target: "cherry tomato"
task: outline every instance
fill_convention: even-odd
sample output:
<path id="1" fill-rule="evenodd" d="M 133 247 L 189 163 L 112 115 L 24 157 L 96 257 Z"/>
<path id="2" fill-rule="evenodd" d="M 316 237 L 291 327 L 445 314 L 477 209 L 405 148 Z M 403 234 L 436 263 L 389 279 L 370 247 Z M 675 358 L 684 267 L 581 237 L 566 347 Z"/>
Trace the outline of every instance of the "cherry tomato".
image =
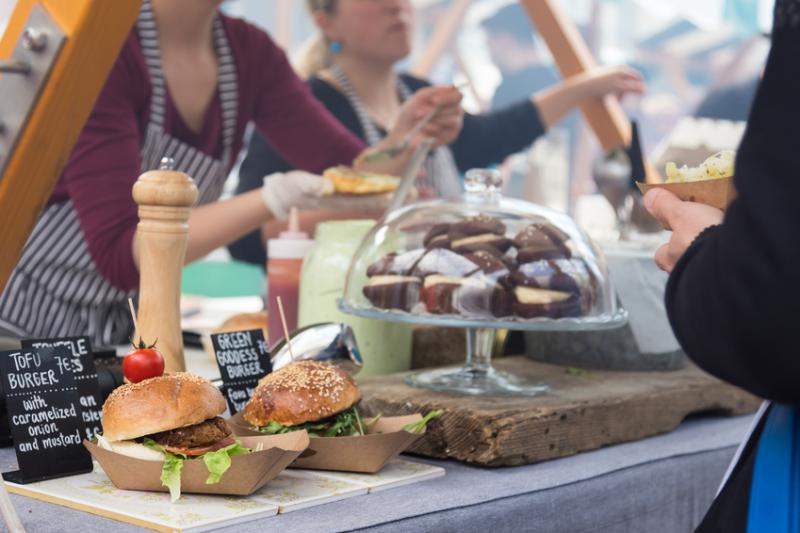
<path id="1" fill-rule="evenodd" d="M 140 337 L 138 345 L 133 344 L 133 350 L 124 357 L 122 366 L 124 376 L 131 382 L 136 383 L 146 379 L 163 375 L 165 364 L 162 354 L 155 348 L 155 344 L 147 346 Z"/>

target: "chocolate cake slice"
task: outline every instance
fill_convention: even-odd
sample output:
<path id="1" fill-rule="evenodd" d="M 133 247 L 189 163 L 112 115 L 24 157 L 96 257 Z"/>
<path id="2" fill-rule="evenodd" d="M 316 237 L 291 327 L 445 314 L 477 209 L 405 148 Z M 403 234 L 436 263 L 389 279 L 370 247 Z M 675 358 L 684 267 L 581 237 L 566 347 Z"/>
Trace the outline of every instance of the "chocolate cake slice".
<path id="1" fill-rule="evenodd" d="M 427 311 L 433 314 L 441 314 L 456 315 L 466 318 L 476 318 L 499 317 L 507 315 L 512 298 L 507 289 L 494 281 L 482 275 L 467 277 L 450 277 L 439 275 L 432 275 L 425 278 L 420 297 Z"/>
<path id="2" fill-rule="evenodd" d="M 436 274 L 454 277 L 465 277 L 479 270 L 479 266 L 467 258 L 459 254 L 447 249 L 435 248 L 426 251 L 407 273 L 411 275 L 423 278 L 427 276 Z"/>
<path id="3" fill-rule="evenodd" d="M 594 302 L 595 292 L 590 273 L 583 262 L 575 259 L 550 259 L 521 264 L 511 275 L 510 279 L 514 286 L 515 302 L 512 307 L 515 314 L 524 318 L 543 316 L 554 318 L 573 316 L 580 316 L 589 312 Z"/>
<path id="4" fill-rule="evenodd" d="M 410 272 L 423 256 L 427 252 L 423 249 L 420 249 L 398 254 L 393 252 L 388 254 L 368 267 L 366 275 L 370 277 L 382 275 L 406 275 Z"/>
<path id="5" fill-rule="evenodd" d="M 419 301 L 422 283 L 421 279 L 413 276 L 391 275 L 379 275 L 370 278 L 368 282 L 363 288 L 363 293 L 374 306 L 383 309 L 396 309 L 410 312 Z"/>
<path id="6" fill-rule="evenodd" d="M 526 263 L 546 259 L 570 259 L 571 251 L 567 244 L 570 236 L 551 224 L 543 223 L 535 223 L 527 226 L 519 232 L 513 241 L 518 250 L 518 263 Z"/>
<path id="7" fill-rule="evenodd" d="M 506 226 L 498 219 L 484 215 L 477 216 L 468 218 L 458 223 L 451 225 L 448 234 L 451 249 L 460 253 L 473 253 L 479 251 L 484 251 L 500 257 L 512 247 L 512 241 L 505 236 Z"/>
<path id="8" fill-rule="evenodd" d="M 448 235 L 451 225 L 452 224 L 443 223 L 435 225 L 431 228 L 423 239 L 423 243 L 426 248 L 450 248 L 450 239 Z"/>

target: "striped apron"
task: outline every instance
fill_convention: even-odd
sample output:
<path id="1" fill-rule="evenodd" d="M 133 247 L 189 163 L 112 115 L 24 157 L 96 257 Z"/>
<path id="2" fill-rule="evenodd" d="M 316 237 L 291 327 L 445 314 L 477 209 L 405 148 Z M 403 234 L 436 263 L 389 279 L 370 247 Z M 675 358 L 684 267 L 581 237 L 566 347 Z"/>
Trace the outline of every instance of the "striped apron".
<path id="1" fill-rule="evenodd" d="M 443 146 L 432 151 L 429 155 L 423 167 L 424 171 L 418 181 L 418 187 L 423 190 L 432 191 L 433 195 L 437 197 L 454 199 L 460 197 L 462 192 L 461 182 L 458 169 L 451 151 L 449 147 Z M 378 144 L 384 138 L 375 122 L 370 116 L 366 108 L 346 74 L 339 66 L 334 64 L 330 69 L 333 75 L 351 106 L 354 110 L 363 130 L 366 143 L 371 146 Z M 408 100 L 413 94 L 409 87 L 398 76 L 397 81 L 397 90 L 402 102 Z"/>
<path id="2" fill-rule="evenodd" d="M 92 260 L 75 210 L 70 200 L 47 207 L 37 223 L 23 250 L 22 255 L 0 299 L 0 326 L 20 336 L 47 337 L 87 335 L 95 346 L 126 343 L 134 330 L 127 305 L 127 298 L 136 296 L 136 291 L 126 292 L 113 286 L 99 274 Z M 199 191 L 198 205 L 216 201 L 220 197 L 231 158 L 237 120 L 237 81 L 234 61 L 221 20 L 217 17 L 213 26 L 213 35 L 219 70 L 218 89 L 222 110 L 223 155 L 219 161 L 164 133 L 166 86 L 161 66 L 156 23 L 149 0 L 145 0 L 140 12 L 137 27 L 152 86 L 149 121 L 141 154 L 141 172 L 157 169 L 162 158 L 172 158 L 175 168 L 193 177 Z"/>

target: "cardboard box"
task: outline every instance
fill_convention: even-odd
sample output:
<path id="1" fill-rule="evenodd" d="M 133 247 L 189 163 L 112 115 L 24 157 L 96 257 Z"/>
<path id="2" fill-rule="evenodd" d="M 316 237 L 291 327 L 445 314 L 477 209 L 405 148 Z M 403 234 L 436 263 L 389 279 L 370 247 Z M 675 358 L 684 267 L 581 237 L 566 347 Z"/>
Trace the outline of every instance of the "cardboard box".
<path id="1" fill-rule="evenodd" d="M 260 442 L 264 449 L 260 451 L 232 457 L 232 465 L 218 483 L 209 485 L 205 483 L 208 472 L 202 459 L 187 460 L 184 464 L 181 476 L 181 493 L 189 493 L 235 495 L 243 496 L 251 494 L 261 488 L 273 479 L 299 456 L 308 447 L 309 438 L 305 430 L 286 434 L 272 436 L 264 435 L 240 438 L 241 444 L 254 450 Z M 168 492 L 167 487 L 163 486 L 160 480 L 163 462 L 138 459 L 104 449 L 89 441 L 84 441 L 84 445 L 98 462 L 116 487 L 120 489 L 129 490 Z"/>
<path id="2" fill-rule="evenodd" d="M 294 461 L 290 467 L 298 468 L 367 473 L 373 474 L 379 471 L 388 461 L 401 453 L 425 433 L 414 434 L 401 429 L 407 424 L 418 421 L 423 417 L 419 414 L 404 416 L 380 418 L 375 425 L 369 429 L 369 434 L 363 436 L 311 437 L 308 451 Z M 244 436 L 264 435 L 253 429 L 244 419 L 242 413 L 238 413 L 226 421 L 237 436 Z"/>
<path id="3" fill-rule="evenodd" d="M 697 181 L 669 183 L 649 184 L 637 182 L 637 186 L 644 195 L 652 188 L 662 188 L 671 192 L 682 200 L 701 203 L 725 210 L 737 194 L 732 177 Z"/>

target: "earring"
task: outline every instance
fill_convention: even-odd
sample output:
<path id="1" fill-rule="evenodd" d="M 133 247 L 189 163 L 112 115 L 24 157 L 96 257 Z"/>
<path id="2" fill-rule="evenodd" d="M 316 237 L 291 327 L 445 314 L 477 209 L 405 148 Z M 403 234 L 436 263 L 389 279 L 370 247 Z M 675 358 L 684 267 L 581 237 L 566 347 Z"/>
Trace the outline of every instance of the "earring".
<path id="1" fill-rule="evenodd" d="M 343 46 L 341 42 L 339 41 L 332 41 L 329 46 L 329 49 L 332 54 L 338 54 L 342 52 Z"/>

